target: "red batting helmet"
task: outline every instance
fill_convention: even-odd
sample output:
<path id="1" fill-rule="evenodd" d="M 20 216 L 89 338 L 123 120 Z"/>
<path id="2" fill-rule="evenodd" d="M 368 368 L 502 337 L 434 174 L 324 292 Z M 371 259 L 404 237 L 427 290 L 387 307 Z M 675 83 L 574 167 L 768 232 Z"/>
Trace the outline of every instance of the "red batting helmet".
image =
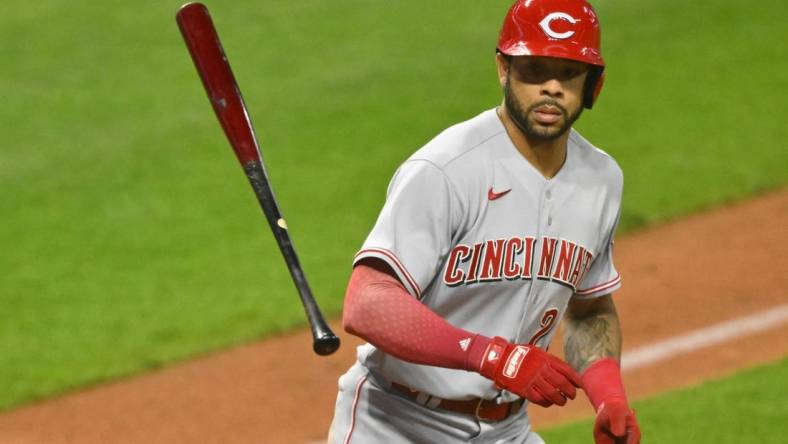
<path id="1" fill-rule="evenodd" d="M 591 65 L 585 88 L 584 104 L 585 108 L 591 108 L 600 92 L 604 79 L 603 73 L 605 64 L 601 54 L 600 43 L 600 28 L 597 16 L 591 5 L 586 0 L 518 0 L 513 4 L 505 18 L 499 37 L 497 51 L 510 56 L 542 56 L 575 60 Z"/>

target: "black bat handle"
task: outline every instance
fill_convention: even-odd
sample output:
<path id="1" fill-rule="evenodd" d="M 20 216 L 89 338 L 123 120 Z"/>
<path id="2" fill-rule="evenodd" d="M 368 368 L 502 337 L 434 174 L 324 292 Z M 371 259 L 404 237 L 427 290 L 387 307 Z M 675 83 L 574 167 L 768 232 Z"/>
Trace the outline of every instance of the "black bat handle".
<path id="1" fill-rule="evenodd" d="M 317 304 L 299 261 L 289 235 L 287 225 L 279 210 L 268 179 L 267 173 L 261 160 L 254 160 L 243 165 L 244 170 L 267 219 L 284 258 L 297 289 L 313 334 L 313 349 L 316 354 L 324 356 L 334 353 L 340 347 L 340 341 L 327 324 Z"/>

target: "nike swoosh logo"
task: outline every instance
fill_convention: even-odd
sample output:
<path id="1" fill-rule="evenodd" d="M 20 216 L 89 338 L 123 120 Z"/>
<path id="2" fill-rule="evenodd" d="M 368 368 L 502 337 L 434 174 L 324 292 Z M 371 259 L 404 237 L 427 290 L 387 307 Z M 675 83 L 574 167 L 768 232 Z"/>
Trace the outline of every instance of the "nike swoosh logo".
<path id="1" fill-rule="evenodd" d="M 493 191 L 493 187 L 490 187 L 488 191 L 488 199 L 491 201 L 496 200 L 504 196 L 509 193 L 512 189 L 511 188 L 497 193 Z"/>

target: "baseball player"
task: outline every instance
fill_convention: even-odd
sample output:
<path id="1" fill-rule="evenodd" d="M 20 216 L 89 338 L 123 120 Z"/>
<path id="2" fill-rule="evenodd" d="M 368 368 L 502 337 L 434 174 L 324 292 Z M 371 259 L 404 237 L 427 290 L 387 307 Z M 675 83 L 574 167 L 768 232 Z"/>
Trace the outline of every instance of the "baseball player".
<path id="1" fill-rule="evenodd" d="M 343 321 L 345 330 L 369 342 L 358 349 L 358 361 L 339 379 L 339 391 L 329 437 L 329 443 L 543 443 L 530 426 L 525 403 L 563 406 L 582 387 L 597 411 L 593 434 L 596 444 L 640 443 L 639 427 L 625 395 L 619 368 L 621 333 L 611 293 L 619 288 L 621 279 L 613 264 L 612 243 L 620 213 L 623 174 L 614 160 L 571 128 L 583 109 L 592 107 L 601 89 L 604 69 L 597 16 L 586 0 L 518 0 L 507 13 L 498 41 L 496 63 L 504 98 L 501 105 L 444 131 L 400 165 L 389 186 L 386 202 L 376 223 L 356 257 L 346 295 Z M 565 321 L 565 362 L 546 351 L 562 317 Z"/>

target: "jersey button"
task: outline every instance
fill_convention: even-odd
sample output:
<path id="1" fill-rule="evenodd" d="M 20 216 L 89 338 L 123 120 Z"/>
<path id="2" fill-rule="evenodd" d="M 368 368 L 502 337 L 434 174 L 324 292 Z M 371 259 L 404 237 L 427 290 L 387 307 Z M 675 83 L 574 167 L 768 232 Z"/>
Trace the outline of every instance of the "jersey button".
<path id="1" fill-rule="evenodd" d="M 548 220 L 547 222 L 548 226 L 551 226 L 552 224 L 552 216 L 548 216 Z"/>
<path id="2" fill-rule="evenodd" d="M 547 190 L 545 194 L 547 200 L 549 200 L 553 197 L 552 196 L 551 190 Z"/>

